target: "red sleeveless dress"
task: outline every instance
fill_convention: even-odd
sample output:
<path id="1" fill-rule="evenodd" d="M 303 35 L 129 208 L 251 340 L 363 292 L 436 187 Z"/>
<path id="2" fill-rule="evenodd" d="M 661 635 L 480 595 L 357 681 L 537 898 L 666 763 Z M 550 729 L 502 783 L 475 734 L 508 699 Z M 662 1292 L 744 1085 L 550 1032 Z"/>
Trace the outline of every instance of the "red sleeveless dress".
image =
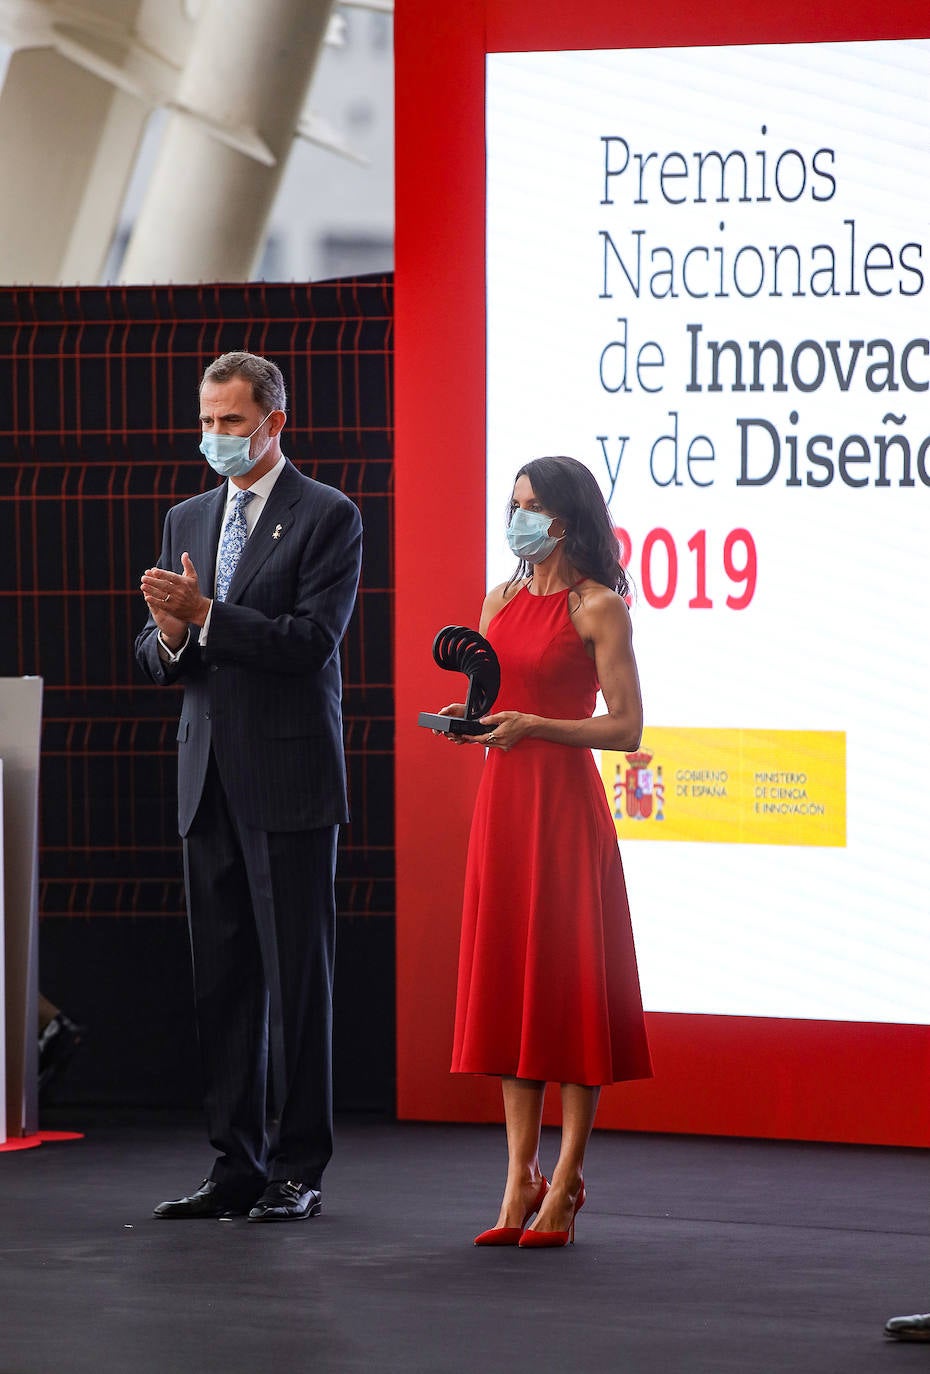
<path id="1" fill-rule="evenodd" d="M 459 967 L 452 1071 L 594 1085 L 651 1076 L 629 910 L 614 824 L 591 750 L 526 738 L 508 752 L 489 749 L 476 802 L 468 853 Z M 593 715 L 597 688 L 596 670 L 568 614 L 568 590 L 541 597 L 522 588 L 493 619 L 486 634 L 501 660 L 501 688 L 493 710 L 517 710 L 549 718 L 578 719 Z"/>

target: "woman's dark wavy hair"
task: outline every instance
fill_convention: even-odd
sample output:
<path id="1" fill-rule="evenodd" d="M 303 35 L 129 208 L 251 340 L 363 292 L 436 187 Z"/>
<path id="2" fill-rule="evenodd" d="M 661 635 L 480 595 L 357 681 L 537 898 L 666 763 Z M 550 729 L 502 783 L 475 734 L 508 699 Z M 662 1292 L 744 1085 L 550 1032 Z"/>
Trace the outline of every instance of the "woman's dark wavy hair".
<path id="1" fill-rule="evenodd" d="M 546 511 L 558 517 L 565 526 L 564 553 L 576 572 L 626 596 L 630 593 L 630 584 L 620 560 L 620 547 L 607 506 L 593 473 L 579 460 L 565 456 L 546 456 L 529 461 L 520 468 L 514 480 L 527 475 L 536 498 Z M 521 559 L 510 583 L 532 574 L 532 567 Z"/>

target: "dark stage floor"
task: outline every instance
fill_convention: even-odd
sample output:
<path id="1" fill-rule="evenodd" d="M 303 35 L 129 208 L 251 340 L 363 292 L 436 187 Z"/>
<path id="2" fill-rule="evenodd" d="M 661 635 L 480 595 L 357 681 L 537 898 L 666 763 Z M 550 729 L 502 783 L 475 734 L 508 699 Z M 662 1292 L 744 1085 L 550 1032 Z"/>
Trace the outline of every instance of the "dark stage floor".
<path id="1" fill-rule="evenodd" d="M 87 1140 L 0 1156 L 0 1374 L 211 1374 L 370 1371 L 468 1372 L 553 1370 L 707 1374 L 796 1371 L 800 1374 L 868 1374 L 926 1369 L 930 1351 L 885 1342 L 881 1329 L 886 1316 L 930 1308 L 930 1157 L 919 1151 L 609 1134 L 596 1134 L 587 1159 L 588 1204 L 579 1217 L 575 1247 L 543 1252 L 474 1249 L 471 1236 L 494 1220 L 504 1158 L 500 1129 L 342 1120 L 319 1220 L 276 1226 L 213 1222 L 161 1223 L 148 1215 L 153 1203 L 197 1185 L 210 1159 L 197 1119 L 70 1115 L 59 1110 L 49 1125 L 87 1129 Z M 547 1132 L 545 1162 L 551 1164 L 555 1138 Z"/>

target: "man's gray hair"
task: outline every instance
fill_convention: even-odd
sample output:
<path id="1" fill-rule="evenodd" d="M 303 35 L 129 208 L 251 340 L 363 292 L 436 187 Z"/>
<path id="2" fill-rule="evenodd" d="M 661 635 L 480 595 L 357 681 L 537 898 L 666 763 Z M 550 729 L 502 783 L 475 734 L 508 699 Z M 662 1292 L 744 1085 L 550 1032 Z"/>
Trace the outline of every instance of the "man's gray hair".
<path id="1" fill-rule="evenodd" d="M 254 401 L 258 403 L 266 414 L 274 410 L 286 411 L 287 403 L 286 389 L 282 373 L 275 363 L 266 358 L 243 351 L 234 351 L 221 355 L 206 368 L 201 381 L 201 389 L 206 381 L 225 382 L 240 376 L 251 384 Z"/>

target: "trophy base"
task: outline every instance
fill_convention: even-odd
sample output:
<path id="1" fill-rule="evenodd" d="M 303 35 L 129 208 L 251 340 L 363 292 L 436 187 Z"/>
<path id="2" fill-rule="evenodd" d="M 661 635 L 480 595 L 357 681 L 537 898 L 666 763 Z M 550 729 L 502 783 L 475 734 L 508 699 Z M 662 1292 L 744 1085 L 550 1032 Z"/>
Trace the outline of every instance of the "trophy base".
<path id="1" fill-rule="evenodd" d="M 484 724 L 476 719 L 448 716 L 426 712 L 420 712 L 417 725 L 444 733 L 459 735 L 464 734 L 475 735 L 489 733 L 495 728 L 492 724 Z"/>

